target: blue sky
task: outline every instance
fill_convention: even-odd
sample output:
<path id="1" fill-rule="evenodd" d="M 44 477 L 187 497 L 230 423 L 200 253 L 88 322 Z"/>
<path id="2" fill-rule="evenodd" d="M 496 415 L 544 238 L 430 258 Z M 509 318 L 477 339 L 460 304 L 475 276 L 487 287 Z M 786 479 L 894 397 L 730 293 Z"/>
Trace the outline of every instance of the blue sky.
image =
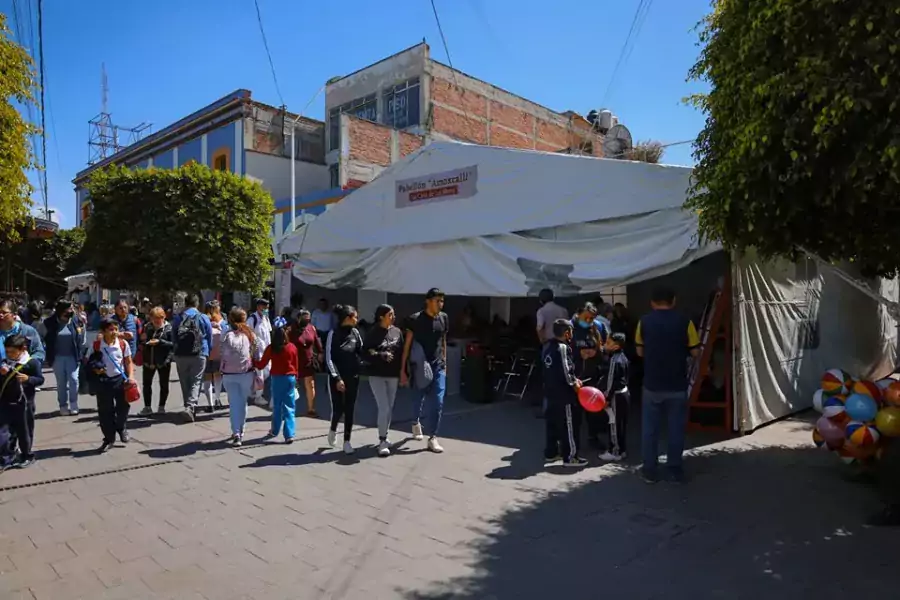
<path id="1" fill-rule="evenodd" d="M 118 125 L 133 125 L 146 120 L 159 129 L 239 87 L 252 90 L 254 99 L 280 105 L 260 36 L 253 0 L 155 0 L 151 2 L 113 0 L 44 0 L 46 87 L 48 102 L 48 198 L 65 228 L 74 225 L 75 205 L 72 177 L 87 164 L 88 121 L 101 110 L 100 67 L 105 61 L 109 82 L 109 109 Z M 638 140 L 654 139 L 669 143 L 695 138 L 703 123 L 703 116 L 680 102 L 683 97 L 704 88 L 684 80 L 697 55 L 695 25 L 709 10 L 709 0 L 662 0 L 653 2 L 632 51 L 604 96 L 639 0 L 436 0 L 454 67 L 558 111 L 573 110 L 586 114 L 591 108 L 610 107 Z M 436 60 L 447 62 L 429 0 L 310 2 L 302 0 L 258 0 L 284 101 L 290 110 L 300 111 L 331 76 L 346 74 L 426 39 Z M 667 148 L 665 163 L 692 165 L 690 144 Z M 22 35 L 28 41 L 28 5 L 35 20 L 37 0 L 17 0 Z M 323 119 L 324 98 L 320 95 L 305 114 Z M 7 15 L 12 30 L 12 0 L 0 0 L 0 10 Z"/>

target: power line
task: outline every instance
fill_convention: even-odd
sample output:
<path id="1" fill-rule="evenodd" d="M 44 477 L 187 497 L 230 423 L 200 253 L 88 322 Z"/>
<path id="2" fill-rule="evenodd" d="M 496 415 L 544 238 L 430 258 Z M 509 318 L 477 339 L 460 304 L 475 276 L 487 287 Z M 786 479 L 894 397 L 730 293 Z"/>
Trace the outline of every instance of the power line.
<path id="1" fill-rule="evenodd" d="M 630 54 L 630 48 L 639 31 L 639 20 L 643 25 L 643 18 L 645 18 L 650 6 L 652 5 L 653 0 L 640 0 L 634 14 L 628 33 L 620 51 L 609 81 L 603 95 L 601 104 L 605 104 L 619 71 L 625 62 L 626 54 Z"/>
<path id="2" fill-rule="evenodd" d="M 49 212 L 48 193 L 46 138 L 46 120 L 45 97 L 45 75 L 43 45 L 43 0 L 38 0 L 37 8 L 38 16 L 38 42 L 40 69 L 39 75 L 40 95 L 41 130 L 43 168 L 42 174 L 45 218 L 49 220 L 50 216 Z"/>
<path id="3" fill-rule="evenodd" d="M 443 30 L 438 12 L 435 4 L 435 0 L 430 0 L 437 26 L 447 58 L 449 66 L 453 69 L 453 65 L 446 38 Z"/>
<path id="4" fill-rule="evenodd" d="M 276 91 L 282 106 L 285 106 L 285 104 L 278 81 L 274 64 L 267 40 L 262 19 L 258 0 L 254 0 L 257 18 L 260 31 L 265 50 L 267 55 Z"/>

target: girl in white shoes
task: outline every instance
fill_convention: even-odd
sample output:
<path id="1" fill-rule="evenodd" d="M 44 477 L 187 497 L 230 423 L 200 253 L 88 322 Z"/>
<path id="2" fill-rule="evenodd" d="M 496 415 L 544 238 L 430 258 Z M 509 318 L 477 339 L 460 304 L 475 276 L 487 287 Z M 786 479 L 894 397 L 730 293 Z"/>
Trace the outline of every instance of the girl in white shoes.
<path id="1" fill-rule="evenodd" d="M 384 457 L 389 456 L 391 447 L 388 437 L 395 399 L 399 383 L 400 369 L 400 361 L 403 349 L 403 334 L 400 329 L 394 326 L 395 316 L 394 310 L 390 305 L 382 304 L 375 310 L 375 325 L 366 333 L 363 356 L 368 364 L 367 372 L 370 386 L 377 404 L 377 420 L 379 440 L 378 455 Z"/>
<path id="2" fill-rule="evenodd" d="M 333 308 L 339 325 L 328 332 L 325 345 L 325 362 L 329 377 L 329 393 L 332 409 L 331 425 L 328 435 L 328 442 L 331 447 L 336 446 L 337 428 L 343 416 L 344 422 L 343 436 L 344 440 L 343 449 L 345 454 L 353 454 L 354 450 L 351 441 L 355 407 L 358 392 L 363 342 L 361 335 L 356 326 L 358 322 L 358 311 L 351 305 L 338 305 Z"/>

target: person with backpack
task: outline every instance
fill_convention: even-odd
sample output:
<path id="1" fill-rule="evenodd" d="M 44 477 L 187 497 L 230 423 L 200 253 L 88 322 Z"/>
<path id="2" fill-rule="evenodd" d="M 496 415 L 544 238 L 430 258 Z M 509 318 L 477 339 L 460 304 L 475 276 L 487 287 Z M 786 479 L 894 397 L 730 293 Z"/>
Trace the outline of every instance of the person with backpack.
<path id="1" fill-rule="evenodd" d="M 36 388 L 44 383 L 41 361 L 28 355 L 28 341 L 23 335 L 14 335 L 4 339 L 3 344 L 6 357 L 0 364 L 0 428 L 6 428 L 9 432 L 9 443 L 5 452 L 0 452 L 0 468 L 12 467 L 25 468 L 34 463 L 34 455 L 32 451 L 35 423 L 35 398 Z M 18 445 L 19 453 L 15 453 L 14 440 Z"/>
<path id="2" fill-rule="evenodd" d="M 171 323 L 167 322 L 165 310 L 158 306 L 148 310 L 148 322 L 141 335 L 143 358 L 142 378 L 144 407 L 139 414 L 143 416 L 149 416 L 153 414 L 152 407 L 152 383 L 154 375 L 158 375 L 159 395 L 157 414 L 165 414 L 170 384 L 171 364 L 173 359 L 174 345 L 174 333 Z"/>
<path id="3" fill-rule="evenodd" d="M 220 399 L 222 388 L 222 380 L 220 354 L 221 342 L 224 335 L 229 329 L 229 325 L 221 313 L 220 303 L 216 300 L 209 300 L 205 306 L 205 311 L 210 321 L 212 329 L 212 342 L 208 359 L 206 366 L 202 390 L 208 401 L 208 412 L 224 409 Z"/>
<path id="4" fill-rule="evenodd" d="M 122 443 L 128 443 L 130 439 L 126 427 L 130 406 L 126 398 L 126 386 L 138 386 L 133 377 L 133 365 L 130 345 L 119 335 L 118 322 L 113 318 L 107 318 L 101 324 L 101 337 L 93 343 L 93 352 L 89 360 L 89 367 L 97 380 L 97 406 L 100 425 L 104 441 L 97 452 L 105 453 L 113 446 L 117 432 Z"/>
<path id="5" fill-rule="evenodd" d="M 183 422 L 194 422 L 195 414 L 207 361 L 212 345 L 212 327 L 209 318 L 198 310 L 200 300 L 197 295 L 189 295 L 185 301 L 185 308 L 176 319 L 173 328 L 175 332 L 175 345 L 174 358 L 185 406 L 182 415 Z"/>
<path id="6" fill-rule="evenodd" d="M 271 344 L 273 327 L 269 315 L 269 301 L 263 297 L 256 300 L 256 311 L 250 315 L 247 320 L 248 325 L 254 332 L 258 341 L 260 352 Z M 253 402 L 258 406 L 265 408 L 270 407 L 270 402 L 264 398 L 265 383 L 269 376 L 269 368 L 257 369 L 256 382 L 262 381 L 262 386 L 257 385 L 258 389 L 253 389 Z M 260 356 L 254 356 L 254 360 L 260 358 Z"/>

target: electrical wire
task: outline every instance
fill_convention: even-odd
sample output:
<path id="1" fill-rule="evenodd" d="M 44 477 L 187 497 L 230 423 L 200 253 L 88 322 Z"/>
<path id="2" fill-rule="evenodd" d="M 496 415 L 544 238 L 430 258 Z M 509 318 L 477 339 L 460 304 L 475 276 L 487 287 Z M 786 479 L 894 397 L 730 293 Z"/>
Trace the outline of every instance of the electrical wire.
<path id="1" fill-rule="evenodd" d="M 41 133 L 43 168 L 41 174 L 42 178 L 45 219 L 50 220 L 48 198 L 47 159 L 46 147 L 47 149 L 45 94 L 45 71 L 43 45 L 43 0 L 38 0 L 37 6 L 38 30 L 38 47 L 40 68 L 39 73 L 41 124 Z"/>
<path id="2" fill-rule="evenodd" d="M 648 12 L 653 0 L 640 0 L 634 14 L 627 36 L 621 48 L 611 76 L 603 95 L 601 105 L 605 104 L 617 76 L 625 61 L 626 55 L 630 53 L 629 49 L 637 37 L 639 20 L 643 25 L 643 19 L 646 18 L 646 12 Z"/>
<path id="3" fill-rule="evenodd" d="M 286 106 L 280 89 L 272 56 L 269 47 L 263 24 L 258 0 L 254 0 L 254 3 L 259 27 L 263 43 L 267 56 L 276 91 L 282 106 Z"/>

